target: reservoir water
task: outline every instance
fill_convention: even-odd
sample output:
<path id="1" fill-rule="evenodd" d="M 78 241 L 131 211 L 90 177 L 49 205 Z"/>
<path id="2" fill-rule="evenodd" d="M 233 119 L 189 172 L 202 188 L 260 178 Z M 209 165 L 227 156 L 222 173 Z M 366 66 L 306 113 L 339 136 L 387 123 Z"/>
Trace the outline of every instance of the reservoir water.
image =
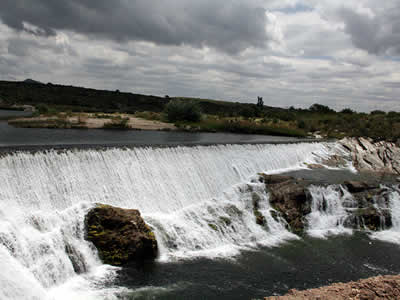
<path id="1" fill-rule="evenodd" d="M 0 121 L 0 148 L 19 149 L 61 148 L 84 148 L 98 146 L 147 146 L 156 145 L 165 146 L 188 145 L 224 144 L 267 143 L 276 143 L 299 142 L 301 139 L 287 137 L 222 133 L 196 133 L 165 131 L 145 131 L 123 130 L 110 130 L 96 129 L 92 130 L 78 129 L 64 129 L 18 128 L 8 125 L 6 121 Z"/>

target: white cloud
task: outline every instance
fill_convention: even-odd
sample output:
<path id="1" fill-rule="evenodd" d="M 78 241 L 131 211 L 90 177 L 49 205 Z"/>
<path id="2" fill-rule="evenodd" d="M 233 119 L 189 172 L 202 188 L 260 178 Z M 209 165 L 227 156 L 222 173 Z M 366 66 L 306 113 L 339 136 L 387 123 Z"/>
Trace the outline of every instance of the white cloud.
<path id="1" fill-rule="evenodd" d="M 113 90 L 117 89 L 145 94 L 191 96 L 235 101 L 256 102 L 256 96 L 264 96 L 266 105 L 307 107 L 316 102 L 340 109 L 347 107 L 363 111 L 375 109 L 400 110 L 398 95 L 400 90 L 400 61 L 387 56 L 395 54 L 398 44 L 389 43 L 382 51 L 370 51 L 385 34 L 374 31 L 370 33 L 375 37 L 366 46 L 358 44 L 355 33 L 349 29 L 349 23 L 340 13 L 343 8 L 367 20 L 378 18 L 381 31 L 388 26 L 397 24 L 393 17 L 393 5 L 397 2 L 392 0 L 382 3 L 377 1 L 333 0 L 279 0 L 263 1 L 251 0 L 246 7 L 261 6 L 266 9 L 265 41 L 252 41 L 247 46 L 238 41 L 241 51 L 233 53 L 213 37 L 211 45 L 204 43 L 156 43 L 154 39 L 119 42 L 107 37 L 95 38 L 90 34 L 74 30 L 58 28 L 54 34 L 46 35 L 29 33 L 39 29 L 27 24 L 28 31 L 15 31 L 0 22 L 0 79 L 22 80 L 29 77 L 45 82 L 53 82 Z M 207 17 L 196 15 L 196 21 L 207 23 Z M 235 24 L 236 27 L 247 26 L 244 22 Z"/>

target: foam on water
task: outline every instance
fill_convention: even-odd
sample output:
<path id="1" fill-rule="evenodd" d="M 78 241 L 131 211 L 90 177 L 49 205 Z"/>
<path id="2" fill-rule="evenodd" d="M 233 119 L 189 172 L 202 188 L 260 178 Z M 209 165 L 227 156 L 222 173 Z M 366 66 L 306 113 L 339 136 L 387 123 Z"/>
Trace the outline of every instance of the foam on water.
<path id="1" fill-rule="evenodd" d="M 224 191 L 222 196 L 213 198 L 207 201 L 192 205 L 172 214 L 153 214 L 144 216 L 146 220 L 155 229 L 160 246 L 163 250 L 161 259 L 167 259 L 171 257 L 179 257 L 206 256 L 210 257 L 234 255 L 241 249 L 254 247 L 262 245 L 267 246 L 274 246 L 287 239 L 293 239 L 298 237 L 287 231 L 283 220 L 275 220 L 271 215 L 272 208 L 269 203 L 269 197 L 265 190 L 265 186 L 260 183 L 237 184 L 234 188 Z M 265 217 L 266 225 L 262 226 L 256 224 L 256 218 L 254 214 L 254 206 L 257 202 L 258 211 Z"/>
<path id="2" fill-rule="evenodd" d="M 310 186 L 309 189 L 312 199 L 311 213 L 307 216 L 308 228 L 307 233 L 311 236 L 319 238 L 325 238 L 331 235 L 346 234 L 351 234 L 352 230 L 344 226 L 344 222 L 348 215 L 343 205 L 344 202 L 353 202 L 352 195 L 339 185 L 331 185 L 326 187 L 318 186 Z"/>
<path id="3" fill-rule="evenodd" d="M 112 299 L 118 291 L 104 283 L 103 278 L 113 278 L 116 270 L 101 264 L 92 245 L 84 240 L 84 216 L 95 202 L 140 210 L 146 221 L 152 225 L 160 242 L 161 258 L 166 259 L 204 255 L 210 256 L 235 254 L 241 247 L 254 247 L 258 245 L 274 245 L 293 236 L 286 231 L 282 221 L 272 218 L 268 197 L 261 184 L 251 181 L 251 177 L 260 172 L 274 172 L 278 170 L 302 168 L 305 162 L 314 163 L 327 156 L 331 151 L 330 145 L 306 143 L 287 145 L 233 145 L 163 148 L 110 149 L 103 151 L 51 151 L 32 154 L 22 152 L 0 158 L 0 259 L 4 271 L 0 275 L 0 299 Z M 257 201 L 260 213 L 267 219 L 265 227 L 255 224 L 253 201 Z"/>
<path id="4" fill-rule="evenodd" d="M 400 191 L 398 187 L 394 186 L 391 188 L 393 189 L 389 194 L 389 208 L 391 212 L 392 220 L 392 228 L 378 232 L 371 234 L 371 238 L 398 244 L 400 245 Z"/>

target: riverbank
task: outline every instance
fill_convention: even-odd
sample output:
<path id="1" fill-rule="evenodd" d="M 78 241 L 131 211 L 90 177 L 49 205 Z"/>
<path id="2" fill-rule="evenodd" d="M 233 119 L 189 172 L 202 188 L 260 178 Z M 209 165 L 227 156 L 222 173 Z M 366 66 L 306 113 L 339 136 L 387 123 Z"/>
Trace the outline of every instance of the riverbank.
<path id="1" fill-rule="evenodd" d="M 371 300 L 376 299 L 400 299 L 400 275 L 388 275 L 386 276 L 379 276 L 352 282 L 344 283 L 337 283 L 327 286 L 315 289 L 311 289 L 303 291 L 299 291 L 295 289 L 290 290 L 285 296 L 275 296 L 263 298 L 266 300 L 303 300 L 307 299 L 310 300 L 319 299 L 324 300 L 357 299 Z"/>
<path id="2" fill-rule="evenodd" d="M 10 125 L 21 128 L 39 128 L 78 129 L 122 129 L 145 130 L 163 130 L 167 131 L 172 130 L 177 130 L 177 128 L 174 124 L 153 120 L 148 120 L 127 114 L 121 114 L 117 113 L 111 114 L 74 113 L 59 113 L 59 114 L 47 116 L 43 115 L 32 117 L 17 118 L 7 121 Z"/>

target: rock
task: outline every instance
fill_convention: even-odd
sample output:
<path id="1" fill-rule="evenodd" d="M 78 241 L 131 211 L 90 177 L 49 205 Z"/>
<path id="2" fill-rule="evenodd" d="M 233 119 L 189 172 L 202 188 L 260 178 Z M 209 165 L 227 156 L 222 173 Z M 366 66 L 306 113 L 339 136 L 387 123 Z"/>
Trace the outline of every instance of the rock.
<path id="1" fill-rule="evenodd" d="M 147 259 L 154 259 L 157 255 L 157 242 L 154 234 L 141 217 L 139 211 L 134 209 L 125 209 L 114 207 L 107 205 L 98 204 L 96 207 L 89 211 L 85 219 L 86 233 L 86 238 L 95 245 L 103 262 L 107 264 L 119 266 L 132 262 L 140 262 Z"/>
<path id="2" fill-rule="evenodd" d="M 379 210 L 372 206 L 364 208 L 360 208 L 350 212 L 351 214 L 345 223 L 346 227 L 350 227 L 356 229 L 364 229 L 359 226 L 365 226 L 366 229 L 373 231 L 378 231 L 392 226 L 392 219 L 390 211 L 387 209 L 383 209 Z"/>
<path id="3" fill-rule="evenodd" d="M 338 142 L 343 146 L 344 151 L 348 152 L 355 168 L 360 171 L 369 171 L 390 174 L 400 174 L 400 148 L 398 144 L 384 141 L 375 142 L 371 139 L 361 138 L 344 138 Z"/>
<path id="4" fill-rule="evenodd" d="M 376 184 L 363 182 L 353 181 L 345 181 L 344 184 L 350 193 L 356 193 L 379 188 L 380 187 Z"/>
<path id="5" fill-rule="evenodd" d="M 294 289 L 289 290 L 287 294 L 283 296 L 275 296 L 263 298 L 266 300 L 285 300 L 316 299 L 333 300 L 356 299 L 399 299 L 400 291 L 400 275 L 390 275 L 386 276 L 379 276 L 348 283 L 335 283 L 329 286 L 301 291 Z"/>
<path id="6" fill-rule="evenodd" d="M 308 192 L 308 186 L 312 183 L 310 182 L 288 176 L 260 174 L 260 180 L 265 183 L 266 189 L 270 196 L 270 202 L 271 206 L 275 211 L 271 213 L 272 217 L 277 220 L 281 217 L 287 222 L 290 231 L 301 236 L 307 226 L 307 215 L 311 213 L 311 206 L 312 200 Z M 366 229 L 375 231 L 384 229 L 392 226 L 392 221 L 391 214 L 388 208 L 390 189 L 378 187 L 379 184 L 353 181 L 348 181 L 343 184 L 354 197 L 343 201 L 343 205 L 346 209 L 348 216 L 344 221 L 344 225 L 349 228 L 358 229 Z M 256 218 L 256 223 L 264 226 L 266 222 L 265 217 L 259 212 L 257 199 L 253 198 L 253 211 Z M 381 208 L 375 208 L 376 205 Z"/>
<path id="7" fill-rule="evenodd" d="M 307 167 L 310 169 L 323 169 L 324 167 L 323 165 L 317 164 L 307 164 Z"/>
<path id="8" fill-rule="evenodd" d="M 295 179 L 289 176 L 273 175 L 267 175 L 263 174 L 262 178 L 270 195 L 270 203 L 273 208 L 278 211 L 285 220 L 293 233 L 302 234 L 306 225 L 304 217 L 311 212 L 311 199 L 308 199 L 308 193 L 306 188 L 309 183 L 302 180 Z"/>
<path id="9" fill-rule="evenodd" d="M 338 155 L 333 155 L 328 158 L 329 159 L 324 159 L 322 160 L 322 164 L 326 166 L 336 168 L 345 167 L 347 163 L 345 159 L 342 157 Z"/>
<path id="10" fill-rule="evenodd" d="M 262 173 L 258 175 L 260 175 L 261 176 L 260 180 L 266 184 L 273 184 L 280 183 L 293 180 L 293 177 L 289 176 L 281 175 L 269 175 Z"/>
<path id="11" fill-rule="evenodd" d="M 253 213 L 256 218 L 256 224 L 257 224 L 261 226 L 266 226 L 267 224 L 265 217 L 262 214 L 259 210 L 259 203 L 261 199 L 260 198 L 258 194 L 254 193 L 252 195 Z"/>

